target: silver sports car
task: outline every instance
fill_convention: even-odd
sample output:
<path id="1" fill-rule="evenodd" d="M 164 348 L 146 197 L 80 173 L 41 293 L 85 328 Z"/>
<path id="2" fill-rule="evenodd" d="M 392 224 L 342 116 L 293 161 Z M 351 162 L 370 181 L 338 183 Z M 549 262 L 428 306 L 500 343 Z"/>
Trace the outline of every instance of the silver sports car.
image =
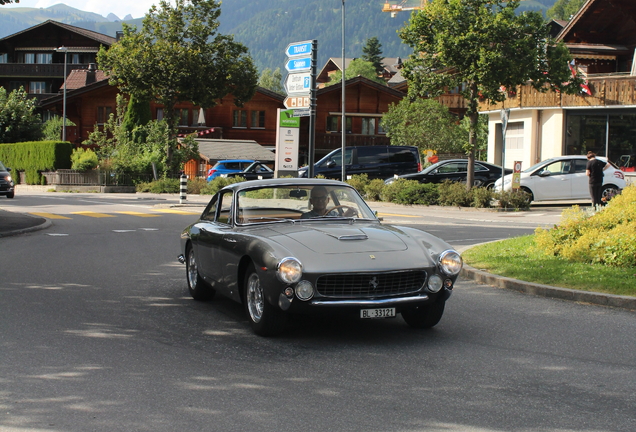
<path id="1" fill-rule="evenodd" d="M 408 325 L 418 328 L 430 328 L 439 322 L 462 265 L 461 256 L 441 239 L 414 228 L 386 225 L 380 221 L 354 188 L 343 182 L 329 180 L 283 178 L 235 183 L 220 190 L 211 200 L 199 220 L 182 231 L 180 261 L 186 264 L 187 283 L 191 296 L 197 300 L 210 300 L 218 292 L 244 305 L 254 332 L 263 336 L 274 335 L 284 330 L 289 314 L 324 313 L 349 313 L 362 319 L 396 317 L 399 313 Z"/>

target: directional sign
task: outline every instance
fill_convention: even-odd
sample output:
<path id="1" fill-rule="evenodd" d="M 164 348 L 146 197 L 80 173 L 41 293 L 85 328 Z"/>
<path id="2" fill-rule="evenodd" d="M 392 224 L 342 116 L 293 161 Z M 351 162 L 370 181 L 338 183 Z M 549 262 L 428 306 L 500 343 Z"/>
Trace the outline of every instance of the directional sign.
<path id="1" fill-rule="evenodd" d="M 311 113 L 309 109 L 294 109 L 293 112 L 292 116 L 295 117 L 308 117 L 312 114 Z"/>
<path id="2" fill-rule="evenodd" d="M 310 107 L 310 97 L 307 93 L 307 95 L 297 96 L 290 96 L 286 98 L 283 102 L 286 108 L 291 109 L 306 109 Z"/>
<path id="3" fill-rule="evenodd" d="M 297 58 L 288 60 L 285 66 L 288 72 L 298 72 L 307 71 L 311 69 L 311 57 L 305 57 L 303 58 Z"/>
<path id="4" fill-rule="evenodd" d="M 286 55 L 291 58 L 291 57 L 306 56 L 311 54 L 312 50 L 312 41 L 305 41 L 299 42 L 290 43 L 287 47 L 285 51 Z"/>
<path id="5" fill-rule="evenodd" d="M 288 75 L 285 82 L 285 88 L 288 94 L 306 94 L 310 91 L 311 87 L 311 72 L 305 72 L 303 73 L 293 73 Z"/>

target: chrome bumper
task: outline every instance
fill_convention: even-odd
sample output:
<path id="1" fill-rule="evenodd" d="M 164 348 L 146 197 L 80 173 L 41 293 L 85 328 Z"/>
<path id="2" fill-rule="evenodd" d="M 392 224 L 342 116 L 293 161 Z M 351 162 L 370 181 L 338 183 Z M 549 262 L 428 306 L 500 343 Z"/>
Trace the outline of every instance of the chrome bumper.
<path id="1" fill-rule="evenodd" d="M 317 306 L 347 307 L 356 306 L 376 306 L 381 307 L 385 306 L 405 304 L 425 301 L 429 300 L 429 296 L 425 294 L 420 294 L 422 295 L 411 297 L 406 297 L 394 298 L 371 300 L 373 299 L 365 300 L 312 300 L 310 305 Z"/>

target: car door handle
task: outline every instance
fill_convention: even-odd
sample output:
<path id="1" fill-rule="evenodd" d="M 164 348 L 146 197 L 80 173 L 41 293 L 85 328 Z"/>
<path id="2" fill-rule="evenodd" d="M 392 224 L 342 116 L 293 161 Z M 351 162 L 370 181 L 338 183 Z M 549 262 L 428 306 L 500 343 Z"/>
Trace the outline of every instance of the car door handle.
<path id="1" fill-rule="evenodd" d="M 237 240 L 229 238 L 224 238 L 225 241 L 232 243 L 236 243 L 237 241 Z"/>

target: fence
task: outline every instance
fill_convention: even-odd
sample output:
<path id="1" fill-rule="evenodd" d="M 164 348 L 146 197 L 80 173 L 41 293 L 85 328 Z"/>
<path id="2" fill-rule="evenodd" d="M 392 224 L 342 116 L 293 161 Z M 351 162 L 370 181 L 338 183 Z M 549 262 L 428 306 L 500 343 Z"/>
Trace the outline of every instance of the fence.
<path id="1" fill-rule="evenodd" d="M 83 172 L 72 170 L 58 170 L 54 172 L 44 172 L 41 174 L 45 177 L 47 185 L 82 186 L 133 186 L 141 182 L 148 182 L 154 180 L 152 175 L 141 174 L 119 173 L 107 171 L 99 171 L 95 170 Z"/>

